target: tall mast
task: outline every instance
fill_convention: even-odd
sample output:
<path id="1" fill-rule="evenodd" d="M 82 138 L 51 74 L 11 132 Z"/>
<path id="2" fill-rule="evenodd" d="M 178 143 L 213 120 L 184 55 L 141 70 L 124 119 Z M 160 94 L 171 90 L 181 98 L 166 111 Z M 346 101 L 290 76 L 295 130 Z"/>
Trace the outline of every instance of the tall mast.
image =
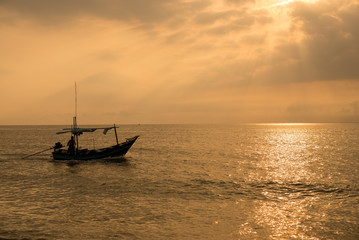
<path id="1" fill-rule="evenodd" d="M 77 128 L 77 120 L 76 122 L 77 116 L 77 84 L 75 81 L 75 116 L 76 126 L 73 126 Z"/>
<path id="2" fill-rule="evenodd" d="M 75 116 L 73 118 L 73 129 L 76 129 L 77 127 L 77 86 L 75 81 Z"/>
<path id="3" fill-rule="evenodd" d="M 78 128 L 77 123 L 77 85 L 75 81 L 75 115 L 73 119 L 73 128 L 76 129 Z M 73 134 L 75 135 L 76 147 L 76 154 L 78 151 L 79 145 L 78 138 L 78 134 Z"/>

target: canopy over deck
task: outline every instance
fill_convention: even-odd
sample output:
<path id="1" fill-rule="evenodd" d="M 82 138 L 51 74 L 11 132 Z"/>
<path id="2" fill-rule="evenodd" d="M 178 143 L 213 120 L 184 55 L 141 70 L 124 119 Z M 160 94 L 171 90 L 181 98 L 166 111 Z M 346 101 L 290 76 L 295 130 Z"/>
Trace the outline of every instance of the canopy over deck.
<path id="1" fill-rule="evenodd" d="M 96 128 L 65 128 L 61 131 L 56 133 L 57 134 L 71 133 L 75 135 L 80 135 L 84 133 L 85 132 L 93 132 L 99 129 L 104 129 L 103 134 L 107 134 L 108 131 L 114 128 L 118 128 L 119 127 L 111 126 L 113 127 Z"/>

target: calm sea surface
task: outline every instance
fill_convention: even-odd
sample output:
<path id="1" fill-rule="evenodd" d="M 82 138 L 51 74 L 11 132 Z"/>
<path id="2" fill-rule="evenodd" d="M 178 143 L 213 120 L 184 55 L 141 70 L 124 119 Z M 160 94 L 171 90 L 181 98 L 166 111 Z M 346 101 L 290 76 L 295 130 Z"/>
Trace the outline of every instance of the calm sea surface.
<path id="1" fill-rule="evenodd" d="M 125 158 L 77 163 L 53 162 L 49 151 L 26 159 L 20 159 L 24 156 L 51 147 L 58 141 L 66 143 L 70 135 L 56 135 L 55 132 L 66 126 L 0 126 L 0 239 L 218 239 L 359 239 L 359 124 L 246 125 L 121 125 L 118 131 L 120 140 L 139 134 L 139 138 Z M 114 132 L 104 135 L 99 131 L 82 136 L 80 144 L 86 147 L 100 147 L 115 144 Z"/>

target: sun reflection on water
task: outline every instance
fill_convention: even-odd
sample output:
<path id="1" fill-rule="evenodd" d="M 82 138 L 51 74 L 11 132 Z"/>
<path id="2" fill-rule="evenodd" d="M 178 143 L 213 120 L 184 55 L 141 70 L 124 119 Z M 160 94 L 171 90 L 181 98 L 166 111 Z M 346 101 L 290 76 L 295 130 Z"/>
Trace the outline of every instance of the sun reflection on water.
<path id="1" fill-rule="evenodd" d="M 313 173 L 309 167 L 310 163 L 314 160 L 313 155 L 313 151 L 316 147 L 313 137 L 305 127 L 292 127 L 288 128 L 279 128 L 275 130 L 272 130 L 264 136 L 265 144 L 261 147 L 260 152 L 264 160 L 258 163 L 262 166 L 257 166 L 265 170 L 265 177 L 268 180 L 278 182 L 287 182 L 310 181 L 310 178 Z"/>
<path id="2" fill-rule="evenodd" d="M 271 126 L 304 126 L 319 125 L 323 125 L 320 123 L 258 123 L 255 125 Z"/>
<path id="3" fill-rule="evenodd" d="M 263 226 L 268 226 L 270 229 L 270 238 L 275 239 L 320 239 L 312 236 L 309 236 L 306 234 L 312 230 L 305 222 L 310 220 L 311 216 L 307 214 L 308 210 L 313 204 L 316 200 L 315 196 L 309 198 L 293 201 L 288 200 L 282 201 L 278 204 L 278 202 L 265 202 L 257 209 L 258 213 L 257 218 L 257 223 Z"/>
<path id="4" fill-rule="evenodd" d="M 269 184 L 261 191 L 267 200 L 261 201 L 256 211 L 256 222 L 270 232 L 269 237 L 273 239 L 293 239 L 297 238 L 302 239 L 318 239 L 305 234 L 311 231 L 304 222 L 309 220 L 310 215 L 306 214 L 308 210 L 318 198 L 312 196 L 307 196 L 297 189 L 296 186 L 309 186 L 315 173 L 311 167 L 311 163 L 316 160 L 313 156 L 313 150 L 316 147 L 315 140 L 307 128 L 308 124 L 281 124 L 266 131 L 263 136 L 265 145 L 258 146 L 258 150 L 261 160 L 257 162 L 257 169 L 262 169 L 257 177 L 263 182 Z"/>

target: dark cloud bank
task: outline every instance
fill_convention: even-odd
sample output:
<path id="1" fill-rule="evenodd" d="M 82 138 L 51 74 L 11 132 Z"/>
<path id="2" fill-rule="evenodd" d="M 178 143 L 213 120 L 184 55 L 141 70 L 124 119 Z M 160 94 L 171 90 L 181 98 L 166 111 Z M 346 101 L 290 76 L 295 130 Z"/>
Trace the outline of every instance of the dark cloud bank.
<path id="1" fill-rule="evenodd" d="M 158 22 L 166 20 L 176 15 L 181 14 L 198 9 L 202 9 L 208 5 L 207 1 L 195 1 L 188 3 L 183 3 L 179 0 L 173 0 L 169 1 L 165 0 L 153 0 L 149 1 L 145 0 L 69 0 L 50 0 L 52 1 L 44 0 L 0 0 L 0 7 L 2 7 L 28 17 L 42 21 L 45 23 L 49 21 L 63 21 L 81 15 L 89 15 L 101 18 L 114 20 L 127 21 Z"/>
<path id="2" fill-rule="evenodd" d="M 317 80 L 359 80 L 359 29 L 357 25 L 359 22 L 359 4 L 355 1 L 323 1 L 315 4 L 305 3 L 299 3 L 293 4 L 293 10 L 291 15 L 293 19 L 293 33 L 298 30 L 304 32 L 304 39 L 299 44 L 287 43 L 278 46 L 276 50 L 276 54 L 273 60 L 281 62 L 285 65 L 289 65 L 292 69 L 289 68 L 295 76 L 300 76 L 302 80 L 306 81 Z M 306 74 L 302 73 L 305 69 Z"/>

